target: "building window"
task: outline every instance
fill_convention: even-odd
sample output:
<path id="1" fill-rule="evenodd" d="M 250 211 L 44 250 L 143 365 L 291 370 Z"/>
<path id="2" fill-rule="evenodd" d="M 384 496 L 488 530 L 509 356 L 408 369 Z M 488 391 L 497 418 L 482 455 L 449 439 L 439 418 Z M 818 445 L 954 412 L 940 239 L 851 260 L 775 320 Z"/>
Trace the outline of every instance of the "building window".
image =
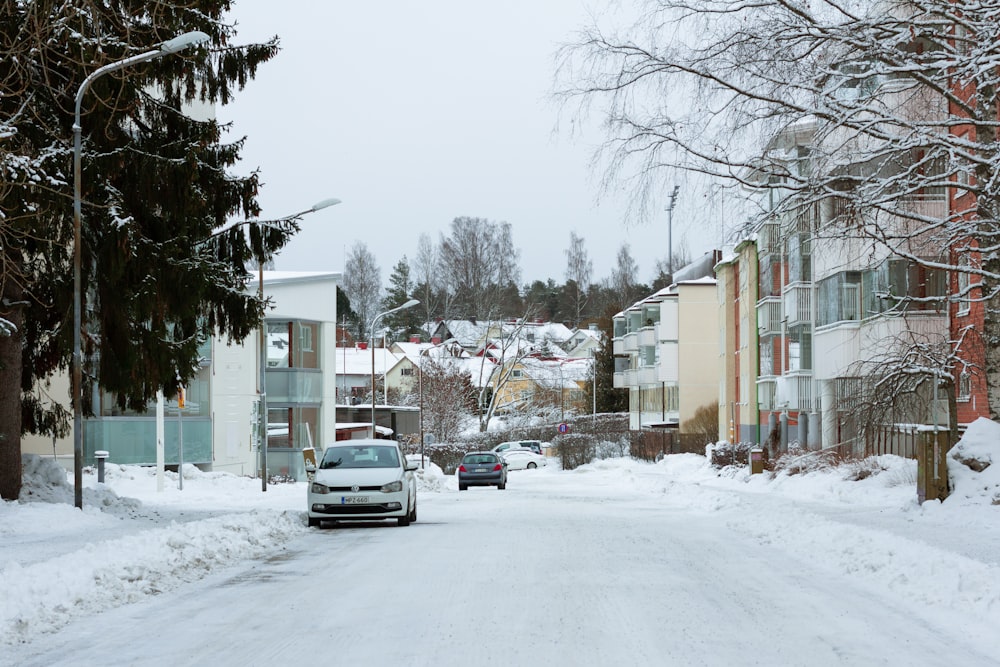
<path id="1" fill-rule="evenodd" d="M 837 322 L 861 320 L 861 271 L 844 271 L 818 282 L 817 320 L 819 325 L 831 324 Z"/>
<path id="2" fill-rule="evenodd" d="M 969 401 L 971 398 L 971 374 L 967 371 L 962 371 L 959 376 L 957 396 L 957 401 Z"/>
<path id="3" fill-rule="evenodd" d="M 511 377 L 514 378 L 522 378 L 523 376 L 523 371 L 520 369 L 513 369 L 511 372 Z"/>
<path id="4" fill-rule="evenodd" d="M 971 283 L 969 270 L 971 263 L 968 254 L 963 254 L 958 259 L 957 286 L 957 294 L 958 304 L 957 315 L 967 315 L 970 311 L 970 307 L 969 288 Z"/>
<path id="5" fill-rule="evenodd" d="M 299 321 L 268 321 L 266 325 L 267 333 L 267 368 L 298 368 L 319 369 L 319 324 L 315 322 Z"/>
<path id="6" fill-rule="evenodd" d="M 404 367 L 400 369 L 401 376 L 413 376 L 414 374 L 414 369 L 411 367 Z"/>
<path id="7" fill-rule="evenodd" d="M 300 341 L 301 349 L 305 352 L 313 352 L 313 333 L 314 331 L 313 326 L 300 324 Z"/>

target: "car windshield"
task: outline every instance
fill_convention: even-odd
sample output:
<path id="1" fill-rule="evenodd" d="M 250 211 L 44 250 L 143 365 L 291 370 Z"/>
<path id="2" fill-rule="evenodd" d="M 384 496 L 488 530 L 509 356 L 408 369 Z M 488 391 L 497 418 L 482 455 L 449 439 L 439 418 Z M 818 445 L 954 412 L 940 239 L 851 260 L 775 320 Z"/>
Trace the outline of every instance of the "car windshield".
<path id="1" fill-rule="evenodd" d="M 493 464 L 497 462 L 496 457 L 491 454 L 472 454 L 464 456 L 463 463 L 472 464 Z"/>
<path id="2" fill-rule="evenodd" d="M 390 468 L 399 467 L 399 460 L 396 447 L 372 445 L 370 446 L 342 446 L 330 447 L 325 451 L 319 467 L 323 469 L 342 468 Z"/>

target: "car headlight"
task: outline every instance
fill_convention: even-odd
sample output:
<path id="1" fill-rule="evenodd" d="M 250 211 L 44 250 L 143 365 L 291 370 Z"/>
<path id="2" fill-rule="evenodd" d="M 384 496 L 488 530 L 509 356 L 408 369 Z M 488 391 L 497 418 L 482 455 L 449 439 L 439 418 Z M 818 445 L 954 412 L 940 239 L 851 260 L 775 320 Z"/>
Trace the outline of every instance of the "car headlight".
<path id="1" fill-rule="evenodd" d="M 329 493 L 329 488 L 324 485 L 319 483 L 313 482 L 310 489 L 312 493 L 319 494 L 325 494 Z"/>
<path id="2" fill-rule="evenodd" d="M 402 481 L 399 480 L 383 485 L 380 490 L 383 493 L 389 493 L 398 492 L 402 490 Z"/>

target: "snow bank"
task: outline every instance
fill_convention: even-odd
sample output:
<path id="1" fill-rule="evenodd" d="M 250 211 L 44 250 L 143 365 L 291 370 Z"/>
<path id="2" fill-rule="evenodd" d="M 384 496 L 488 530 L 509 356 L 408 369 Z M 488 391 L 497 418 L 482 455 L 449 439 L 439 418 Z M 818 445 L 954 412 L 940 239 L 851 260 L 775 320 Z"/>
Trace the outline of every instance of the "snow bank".
<path id="1" fill-rule="evenodd" d="M 261 509 L 181 523 L 175 521 L 116 539 L 88 542 L 88 531 L 105 530 L 124 521 L 134 524 L 144 505 L 136 499 L 119 497 L 106 483 L 84 489 L 84 511 L 75 508 L 73 491 L 65 471 L 51 459 L 26 454 L 22 457 L 23 487 L 18 503 L 0 503 L 0 535 L 28 542 L 85 538 L 75 550 L 50 558 L 0 561 L 0 644 L 30 641 L 38 635 L 56 632 L 76 617 L 91 614 L 172 589 L 242 560 L 261 558 L 280 550 L 289 539 L 307 530 L 303 511 Z M 184 476 L 197 481 L 203 492 L 187 498 L 197 503 L 198 497 L 228 498 L 244 481 L 228 473 L 205 473 L 185 467 Z M 105 480 L 123 483 L 138 482 L 151 486 L 153 470 L 134 466 L 109 466 Z"/>
<path id="2" fill-rule="evenodd" d="M 947 457 L 951 494 L 945 502 L 949 504 L 967 504 L 980 505 L 984 503 L 1000 506 L 1000 465 L 996 465 L 1000 460 L 1000 424 L 984 418 L 979 418 L 969 426 L 961 439 L 948 453 Z"/>

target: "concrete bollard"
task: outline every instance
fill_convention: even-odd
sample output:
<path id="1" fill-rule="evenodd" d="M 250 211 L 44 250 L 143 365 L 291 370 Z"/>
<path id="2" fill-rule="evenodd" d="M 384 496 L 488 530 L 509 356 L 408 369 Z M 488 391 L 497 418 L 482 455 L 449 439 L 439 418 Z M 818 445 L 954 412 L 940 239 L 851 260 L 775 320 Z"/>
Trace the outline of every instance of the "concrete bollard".
<path id="1" fill-rule="evenodd" d="M 97 460 L 98 474 L 98 483 L 104 483 L 105 477 L 105 461 L 109 456 L 109 452 L 104 450 L 98 450 L 93 453 Z"/>

